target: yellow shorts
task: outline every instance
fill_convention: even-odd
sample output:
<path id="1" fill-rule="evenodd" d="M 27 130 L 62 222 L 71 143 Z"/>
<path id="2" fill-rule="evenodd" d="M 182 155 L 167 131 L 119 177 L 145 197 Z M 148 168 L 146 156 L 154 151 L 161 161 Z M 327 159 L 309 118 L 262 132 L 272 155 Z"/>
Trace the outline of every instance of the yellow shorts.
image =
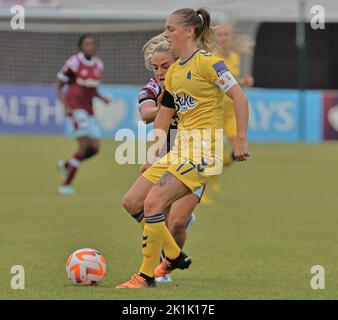
<path id="1" fill-rule="evenodd" d="M 194 163 L 188 159 L 182 161 L 181 163 L 173 161 L 168 162 L 165 158 L 169 155 L 171 160 L 174 159 L 171 157 L 178 158 L 174 151 L 170 151 L 167 155 L 155 163 L 143 173 L 144 177 L 153 183 L 156 184 L 160 178 L 165 172 L 169 172 L 172 174 L 184 184 L 193 192 L 200 188 L 204 186 L 207 182 L 213 175 L 205 173 L 212 168 L 215 166 L 214 161 L 208 163 L 203 160 L 199 163 Z"/>
<path id="2" fill-rule="evenodd" d="M 231 100 L 231 102 L 227 102 L 224 109 L 223 131 L 225 136 L 229 138 L 236 137 L 237 133 L 236 117 L 235 113 L 234 104 Z"/>

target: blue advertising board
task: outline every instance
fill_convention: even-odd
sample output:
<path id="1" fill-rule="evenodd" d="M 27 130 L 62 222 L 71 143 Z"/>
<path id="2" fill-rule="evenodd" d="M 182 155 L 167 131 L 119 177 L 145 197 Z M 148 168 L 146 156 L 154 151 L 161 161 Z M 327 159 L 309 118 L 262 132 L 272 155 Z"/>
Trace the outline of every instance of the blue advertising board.
<path id="1" fill-rule="evenodd" d="M 39 86 L 0 85 L 0 133 L 54 135 L 71 134 L 71 124 L 64 113 L 64 108 L 56 96 L 53 85 Z M 101 85 L 100 92 L 104 95 L 109 96 L 112 100 L 110 104 L 105 104 L 98 99 L 94 99 L 94 108 L 101 131 L 103 137 L 114 137 L 116 131 L 122 128 L 137 132 L 137 121 L 140 119 L 137 107 L 138 107 L 137 98 L 140 88 L 136 86 L 116 85 Z"/>
<path id="2" fill-rule="evenodd" d="M 280 141 L 289 142 L 295 142 L 303 138 L 307 141 L 313 142 L 322 141 L 322 100 L 320 91 L 311 90 L 305 91 L 306 108 L 302 110 L 300 104 L 301 99 L 299 91 L 295 90 L 269 89 L 254 89 L 246 89 L 249 100 L 250 111 L 249 130 L 248 134 L 251 141 L 268 142 Z M 0 85 L 0 133 L 27 134 L 45 134 L 58 135 L 71 133 L 71 125 L 64 114 L 64 108 L 57 98 L 52 85 L 27 86 L 13 85 Z M 104 95 L 109 96 L 112 100 L 110 104 L 106 104 L 95 98 L 94 103 L 95 112 L 103 137 L 114 138 L 117 130 L 124 129 L 125 133 L 144 138 L 146 133 L 138 129 L 139 116 L 137 98 L 140 87 L 124 85 L 101 85 L 100 92 Z M 152 126 L 147 126 L 149 130 Z"/>
<path id="3" fill-rule="evenodd" d="M 60 102 L 57 101 L 53 87 L 52 85 L 40 86 L 36 86 L 0 85 L 0 133 L 28 134 L 62 134 L 64 129 L 64 109 Z"/>
<path id="4" fill-rule="evenodd" d="M 301 110 L 301 93 L 297 90 L 267 89 L 247 89 L 246 92 L 249 100 L 250 114 L 248 136 L 251 141 L 264 141 L 268 142 L 277 141 L 281 141 L 294 142 L 303 139 L 310 142 L 321 141 L 321 122 L 321 112 L 322 108 L 321 103 L 321 95 L 320 91 L 310 90 L 304 92 L 305 108 Z"/>

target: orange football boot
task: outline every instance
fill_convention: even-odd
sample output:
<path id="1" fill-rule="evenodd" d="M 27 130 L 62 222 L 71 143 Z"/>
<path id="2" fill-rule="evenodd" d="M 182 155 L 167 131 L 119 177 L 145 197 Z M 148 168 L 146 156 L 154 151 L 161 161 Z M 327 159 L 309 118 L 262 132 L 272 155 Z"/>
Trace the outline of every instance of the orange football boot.
<path id="1" fill-rule="evenodd" d="M 180 269 L 187 269 L 190 265 L 192 261 L 190 257 L 183 252 L 181 252 L 179 256 L 175 259 L 170 259 L 166 257 L 162 260 L 160 264 L 155 268 L 154 275 L 156 278 L 159 277 L 163 277 L 170 273 L 174 270 L 179 268 Z"/>
<path id="2" fill-rule="evenodd" d="M 141 276 L 137 274 L 134 274 L 130 280 L 120 285 L 116 286 L 117 289 L 121 289 L 126 288 L 135 289 L 151 287 L 156 287 L 156 283 L 154 279 L 152 280 L 147 280 Z"/>

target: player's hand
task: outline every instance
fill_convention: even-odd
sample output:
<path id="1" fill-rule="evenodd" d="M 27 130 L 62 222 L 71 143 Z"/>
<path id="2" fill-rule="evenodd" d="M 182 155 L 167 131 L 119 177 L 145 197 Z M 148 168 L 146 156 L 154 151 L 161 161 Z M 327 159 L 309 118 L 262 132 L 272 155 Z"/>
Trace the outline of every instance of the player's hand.
<path id="1" fill-rule="evenodd" d="M 108 104 L 112 101 L 111 98 L 103 96 L 102 95 L 101 100 L 106 104 Z"/>
<path id="2" fill-rule="evenodd" d="M 243 86 L 246 87 L 253 87 L 254 83 L 254 78 L 250 75 L 245 75 L 243 78 Z"/>
<path id="3" fill-rule="evenodd" d="M 67 116 L 71 116 L 72 114 L 72 109 L 66 104 L 64 104 L 65 115 Z"/>
<path id="4" fill-rule="evenodd" d="M 239 139 L 238 137 L 236 145 L 234 147 L 234 156 L 237 161 L 243 161 L 248 160 L 249 156 L 250 156 L 249 152 L 248 143 L 246 138 L 243 138 Z"/>
<path id="5" fill-rule="evenodd" d="M 148 162 L 147 162 L 143 164 L 142 164 L 139 169 L 140 174 L 143 174 L 152 164 Z"/>

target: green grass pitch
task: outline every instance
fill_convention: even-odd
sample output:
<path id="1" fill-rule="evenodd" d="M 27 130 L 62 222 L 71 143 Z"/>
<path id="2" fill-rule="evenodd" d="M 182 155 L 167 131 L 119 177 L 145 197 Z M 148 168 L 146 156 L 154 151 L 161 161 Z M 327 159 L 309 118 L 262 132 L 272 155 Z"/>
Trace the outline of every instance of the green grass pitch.
<path id="1" fill-rule="evenodd" d="M 174 282 L 170 284 L 160 284 L 156 289 L 138 290 L 116 290 L 115 285 L 127 280 L 131 274 L 137 272 L 141 262 L 141 233 L 139 227 L 122 209 L 121 198 L 137 176 L 137 166 L 115 164 L 114 153 L 116 146 L 112 140 L 102 140 L 102 150 L 98 157 L 83 165 L 74 185 L 79 194 L 72 197 L 65 197 L 57 194 L 56 189 L 62 178 L 55 168 L 56 161 L 71 154 L 75 148 L 74 140 L 60 137 L 0 136 L 0 299 L 325 299 L 338 299 L 338 204 L 337 197 L 338 149 L 336 143 L 310 144 L 251 144 L 251 160 L 245 163 L 237 163 L 224 171 L 221 177 L 222 192 L 215 196 L 216 202 L 214 206 L 200 205 L 196 211 L 197 219 L 189 233 L 185 251 L 191 255 L 193 262 L 190 269 L 173 273 Z M 70 284 L 66 278 L 65 265 L 67 258 L 75 249 L 90 247 L 99 250 L 107 259 L 107 273 L 103 282 L 97 287 L 76 287 Z M 10 286 L 11 275 L 10 270 L 13 265 L 22 265 L 25 269 L 25 290 L 13 290 Z M 325 269 L 325 290 L 313 290 L 310 286 L 311 275 L 310 270 L 313 265 L 322 265 Z"/>

